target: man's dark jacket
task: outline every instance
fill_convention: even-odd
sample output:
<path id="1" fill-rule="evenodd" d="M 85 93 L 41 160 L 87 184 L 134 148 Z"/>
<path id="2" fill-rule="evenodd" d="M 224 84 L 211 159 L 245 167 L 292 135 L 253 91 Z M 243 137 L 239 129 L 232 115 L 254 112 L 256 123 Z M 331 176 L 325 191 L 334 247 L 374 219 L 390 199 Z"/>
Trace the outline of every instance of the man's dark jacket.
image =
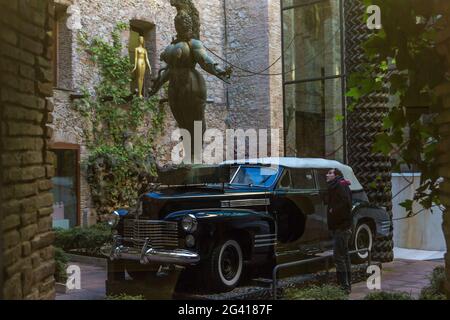
<path id="1" fill-rule="evenodd" d="M 347 180 L 341 177 L 338 177 L 332 181 L 328 183 L 328 208 L 327 212 L 328 226 L 329 230 L 333 231 L 336 230 L 344 230 L 352 227 L 352 217 L 351 213 L 352 205 L 352 195 L 349 186 L 351 183 Z"/>

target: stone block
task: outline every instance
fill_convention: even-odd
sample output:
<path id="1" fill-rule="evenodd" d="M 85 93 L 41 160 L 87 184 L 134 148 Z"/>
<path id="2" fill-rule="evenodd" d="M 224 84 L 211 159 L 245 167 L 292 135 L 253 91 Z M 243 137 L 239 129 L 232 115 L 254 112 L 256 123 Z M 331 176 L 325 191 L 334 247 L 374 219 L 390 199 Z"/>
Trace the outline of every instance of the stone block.
<path id="1" fill-rule="evenodd" d="M 16 230 L 11 230 L 13 231 L 6 232 L 3 237 L 4 237 L 3 243 L 4 249 L 8 249 L 17 245 L 20 243 L 20 233 Z"/>
<path id="2" fill-rule="evenodd" d="M 19 47 L 35 55 L 39 55 L 43 54 L 44 50 L 44 47 L 42 43 L 38 41 L 33 40 L 22 34 L 21 33 L 19 40 Z"/>
<path id="3" fill-rule="evenodd" d="M 54 233 L 55 232 L 51 231 L 43 234 L 41 234 L 36 237 L 31 241 L 32 249 L 34 251 L 35 251 L 42 248 L 47 246 L 52 245 L 52 244 L 54 240 Z"/>
<path id="4" fill-rule="evenodd" d="M 49 193 L 43 193 L 39 194 L 36 200 L 36 204 L 38 208 L 45 208 L 49 207 L 53 205 L 53 194 Z"/>
<path id="5" fill-rule="evenodd" d="M 48 261 L 53 259 L 54 257 L 54 247 L 52 246 L 48 246 L 41 250 L 40 251 L 40 256 L 43 261 Z"/>
<path id="6" fill-rule="evenodd" d="M 3 261 L 4 266 L 7 266 L 15 264 L 16 262 L 20 260 L 22 256 L 22 252 L 21 245 L 19 244 L 9 249 L 4 251 L 3 255 L 4 263 Z"/>
<path id="7" fill-rule="evenodd" d="M 37 183 L 33 182 L 34 183 L 28 183 L 18 184 L 14 185 L 14 194 L 16 198 L 23 198 L 37 194 Z"/>
<path id="8" fill-rule="evenodd" d="M 22 292 L 21 277 L 20 273 L 6 279 L 4 283 L 3 294 L 4 292 L 4 299 L 8 300 L 12 300 L 21 299 L 22 297 Z"/>
<path id="9" fill-rule="evenodd" d="M 26 266 L 26 267 L 22 269 L 22 276 L 21 274 L 22 280 L 22 291 L 25 296 L 31 293 L 33 286 L 35 282 L 34 272 L 31 266 Z"/>
<path id="10" fill-rule="evenodd" d="M 11 45 L 16 46 L 18 41 L 17 34 L 16 32 L 9 28 L 4 26 L 2 26 L 2 31 L 0 34 L 0 38 L 1 40 L 6 42 Z"/>
<path id="11" fill-rule="evenodd" d="M 44 145 L 43 139 L 41 138 L 27 137 L 17 137 L 9 138 L 10 137 L 3 139 L 3 146 L 5 150 L 10 151 L 33 151 L 42 150 Z"/>
<path id="12" fill-rule="evenodd" d="M 43 130 L 41 126 L 28 123 L 12 122 L 8 122 L 8 134 L 11 136 L 42 136 L 43 134 Z"/>
<path id="13" fill-rule="evenodd" d="M 2 206 L 2 210 L 5 216 L 6 217 L 10 215 L 14 215 L 20 213 L 21 209 L 21 202 L 15 199 L 11 200 L 2 202 L 0 205 Z"/>
<path id="14" fill-rule="evenodd" d="M 39 191 L 48 191 L 52 189 L 53 185 L 52 181 L 47 179 L 46 179 L 38 182 Z"/>
<path id="15" fill-rule="evenodd" d="M 38 216 L 37 212 L 33 212 L 29 213 L 23 213 L 21 216 L 21 225 L 23 226 L 27 226 L 25 227 L 30 228 L 34 225 L 35 225 L 37 229 L 37 225 L 36 224 L 38 220 L 37 214 Z M 28 240 L 32 238 L 30 238 L 25 239 Z M 23 232 L 27 232 L 28 231 L 23 231 Z M 32 237 L 34 235 L 33 233 Z M 21 232 L 22 233 L 22 229 Z M 22 240 L 24 240 L 23 238 Z"/>
<path id="16" fill-rule="evenodd" d="M 53 178 L 55 174 L 55 169 L 53 165 L 47 165 L 45 166 L 46 172 L 46 177 L 49 178 Z"/>
<path id="17" fill-rule="evenodd" d="M 3 231 L 7 231 L 16 227 L 20 225 L 20 219 L 18 215 L 11 214 L 13 215 L 9 215 L 3 218 L 2 225 Z"/>
<path id="18" fill-rule="evenodd" d="M 39 216 L 39 217 L 43 217 L 51 215 L 53 212 L 53 207 L 46 207 L 48 208 L 43 208 L 38 210 Z"/>
<path id="19" fill-rule="evenodd" d="M 28 241 L 34 237 L 37 233 L 38 232 L 38 228 L 37 224 L 30 224 L 32 225 L 28 225 L 20 229 L 21 239 L 23 241 Z"/>
<path id="20" fill-rule="evenodd" d="M 51 216 L 47 216 L 39 219 L 38 224 L 38 232 L 41 233 L 47 232 L 52 230 L 52 226 L 53 220 Z"/>
<path id="21" fill-rule="evenodd" d="M 23 120 L 28 121 L 39 124 L 42 122 L 43 116 L 44 116 L 42 112 L 34 110 L 27 109 L 22 107 L 16 106 L 10 104 L 5 106 L 3 117 L 4 115 L 5 119 L 12 120 Z"/>
<path id="22" fill-rule="evenodd" d="M 43 159 L 42 152 L 41 152 L 30 151 L 23 154 L 21 164 L 24 165 L 30 165 L 39 164 L 43 163 Z"/>
<path id="23" fill-rule="evenodd" d="M 38 89 L 39 93 L 43 95 L 48 97 L 53 95 L 53 83 L 51 82 L 38 82 Z"/>
<path id="24" fill-rule="evenodd" d="M 52 276 L 50 277 L 49 277 L 40 284 L 39 289 L 39 290 L 42 296 L 43 294 L 43 299 L 46 299 L 46 294 L 50 293 L 51 292 L 55 289 L 55 280 L 53 276 Z"/>
<path id="25" fill-rule="evenodd" d="M 55 263 L 54 261 L 51 261 L 43 263 L 34 271 L 35 281 L 37 281 L 38 282 L 53 275 L 55 271 Z"/>
<path id="26" fill-rule="evenodd" d="M 36 204 L 37 198 L 35 197 L 29 197 L 31 198 L 27 198 L 20 201 L 21 203 L 21 212 L 26 213 L 35 213 L 37 209 L 37 205 Z"/>
<path id="27" fill-rule="evenodd" d="M 31 242 L 27 241 L 23 242 L 22 243 L 22 254 L 25 258 L 26 257 L 30 256 L 32 251 L 31 250 Z"/>
<path id="28" fill-rule="evenodd" d="M 17 74 L 19 71 L 19 67 L 20 63 L 16 61 L 11 59 L 7 59 L 6 57 L 2 56 L 0 58 L 0 63 L 2 70 L 2 72 L 8 72 L 13 74 Z"/>
<path id="29" fill-rule="evenodd" d="M 35 81 L 36 77 L 36 73 L 34 68 L 33 67 L 21 64 L 19 68 L 19 73 L 21 77 Z"/>
<path id="30" fill-rule="evenodd" d="M 20 62 L 22 62 L 29 65 L 33 65 L 34 63 L 34 55 L 21 49 L 15 47 L 5 42 L 1 42 L 3 43 L 0 43 L 0 52 L 5 56 Z"/>

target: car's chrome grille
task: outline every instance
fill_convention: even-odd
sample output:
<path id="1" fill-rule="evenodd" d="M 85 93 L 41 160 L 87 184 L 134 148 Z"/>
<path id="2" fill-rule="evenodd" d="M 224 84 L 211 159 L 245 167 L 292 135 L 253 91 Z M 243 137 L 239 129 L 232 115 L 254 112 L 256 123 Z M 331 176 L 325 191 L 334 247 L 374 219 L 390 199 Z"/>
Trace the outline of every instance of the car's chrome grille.
<path id="1" fill-rule="evenodd" d="M 124 227 L 124 237 L 132 239 L 132 244 L 137 248 L 142 247 L 143 243 L 145 243 L 146 239 L 149 239 L 149 245 L 153 248 L 161 249 L 168 248 L 176 248 L 179 246 L 178 229 L 178 224 L 175 222 L 158 221 L 146 220 L 125 220 Z"/>

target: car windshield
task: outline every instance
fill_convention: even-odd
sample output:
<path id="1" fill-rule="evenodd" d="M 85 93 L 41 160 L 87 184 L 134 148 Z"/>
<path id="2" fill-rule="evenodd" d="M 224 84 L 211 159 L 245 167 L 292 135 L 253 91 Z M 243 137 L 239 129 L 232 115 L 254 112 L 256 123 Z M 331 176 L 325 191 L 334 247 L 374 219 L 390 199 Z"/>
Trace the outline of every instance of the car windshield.
<path id="1" fill-rule="evenodd" d="M 239 185 L 244 185 L 260 187 L 270 187 L 274 183 L 278 173 L 279 169 L 272 167 L 264 167 L 252 166 L 254 167 L 246 166 L 241 166 L 232 180 L 230 184 Z"/>

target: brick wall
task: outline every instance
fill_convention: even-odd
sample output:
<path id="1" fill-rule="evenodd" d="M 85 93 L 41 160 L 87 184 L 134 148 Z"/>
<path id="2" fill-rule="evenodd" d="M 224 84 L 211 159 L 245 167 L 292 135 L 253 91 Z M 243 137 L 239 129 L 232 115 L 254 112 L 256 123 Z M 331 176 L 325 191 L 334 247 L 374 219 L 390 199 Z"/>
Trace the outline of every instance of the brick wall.
<path id="1" fill-rule="evenodd" d="M 441 200 L 447 209 L 444 213 L 443 230 L 446 240 L 447 248 L 447 252 L 445 257 L 447 277 L 447 282 L 446 286 L 448 298 L 450 298 L 450 255 L 448 251 L 450 247 L 450 219 L 449 215 L 450 201 L 450 114 L 450 82 L 445 82 L 437 88 L 437 93 L 443 98 L 443 108 L 437 121 L 440 128 L 441 138 L 439 149 L 440 153 L 439 163 L 440 167 L 440 173 L 445 179 L 441 186 Z M 438 36 L 439 46 L 438 48 L 440 52 L 446 59 L 448 72 L 450 73 L 450 2 L 439 0 L 435 2 L 437 6 L 437 12 L 441 12 L 445 13 L 442 22 L 442 30 Z"/>
<path id="2" fill-rule="evenodd" d="M 47 141 L 53 132 L 45 125 L 51 121 L 52 102 L 47 98 L 52 95 L 51 34 L 54 7 L 50 5 L 50 0 L 19 0 L 15 1 L 1 0 L 0 17 L 0 29 L 1 139 L 2 150 L 1 155 L 2 180 L 1 189 L 1 209 L 2 247 L 1 254 L 3 281 L 2 292 L 4 299 L 54 299 L 54 256 L 52 244 L 53 238 L 51 214 L 52 210 L 51 178 L 53 174 L 53 155 L 47 151 Z"/>

